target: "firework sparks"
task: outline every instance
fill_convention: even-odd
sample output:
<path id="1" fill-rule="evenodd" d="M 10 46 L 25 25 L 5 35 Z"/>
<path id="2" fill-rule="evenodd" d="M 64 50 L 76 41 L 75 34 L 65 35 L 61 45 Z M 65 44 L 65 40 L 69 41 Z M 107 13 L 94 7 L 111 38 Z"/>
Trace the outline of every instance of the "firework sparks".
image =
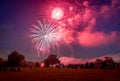
<path id="1" fill-rule="evenodd" d="M 80 7 L 73 4 L 77 4 L 78 3 L 70 4 L 71 3 L 64 1 L 66 2 L 61 2 L 60 0 L 60 3 L 52 2 L 48 2 L 49 4 L 49 8 L 47 7 L 45 7 L 45 9 L 49 9 L 45 11 L 45 18 L 50 21 L 43 20 L 42 22 L 40 21 L 38 21 L 38 24 L 40 25 L 33 25 L 33 28 L 31 28 L 31 34 L 32 32 L 31 38 L 32 36 L 32 41 L 35 45 L 35 46 L 39 52 L 39 53 L 41 52 L 46 53 L 47 51 L 47 53 L 54 49 L 55 51 L 56 47 L 60 46 L 60 44 L 64 44 L 64 43 L 68 44 L 76 42 L 77 36 L 80 31 L 83 27 L 84 30 L 84 27 L 80 26 L 81 23 L 85 23 L 89 20 L 91 20 L 92 16 L 89 9 L 85 9 L 80 6 Z M 49 22 L 52 21 L 56 22 L 57 23 Z M 81 3 L 80 3 L 81 5 L 83 4 Z"/>
<path id="2" fill-rule="evenodd" d="M 49 21 L 45 20 L 42 21 L 42 22 L 38 20 L 38 24 L 40 25 L 36 26 L 38 25 L 33 25 L 33 26 L 30 30 L 30 32 L 33 34 L 29 35 L 32 37 L 32 43 L 34 43 L 36 48 L 37 48 L 38 51 L 43 53 L 48 52 L 52 51 L 50 50 L 55 50 L 57 46 L 58 48 L 59 44 L 60 36 L 59 28 L 58 28 L 56 23 L 53 23 Z"/>
<path id="3" fill-rule="evenodd" d="M 63 17 L 64 13 L 62 9 L 57 7 L 53 9 L 52 14 L 52 18 L 56 19 L 57 20 L 61 19 Z"/>

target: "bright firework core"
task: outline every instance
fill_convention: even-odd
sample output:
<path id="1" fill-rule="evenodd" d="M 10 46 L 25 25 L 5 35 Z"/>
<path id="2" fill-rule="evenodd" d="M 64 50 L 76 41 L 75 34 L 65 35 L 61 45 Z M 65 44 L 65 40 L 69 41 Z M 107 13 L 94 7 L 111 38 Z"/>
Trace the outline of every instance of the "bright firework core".
<path id="1" fill-rule="evenodd" d="M 64 13 L 62 9 L 58 7 L 57 7 L 53 9 L 52 14 L 52 18 L 56 19 L 57 20 L 61 19 L 63 17 Z"/>
<path id="2" fill-rule="evenodd" d="M 59 47 L 59 41 L 61 37 L 60 38 L 61 34 L 59 31 L 59 28 L 58 28 L 56 23 L 53 23 L 49 21 L 45 20 L 42 21 L 44 22 L 38 21 L 38 24 L 40 25 L 32 25 L 34 26 L 30 29 L 31 35 L 30 36 L 32 37 L 32 41 L 35 45 L 36 49 L 37 47 L 38 52 L 46 53 L 52 51 L 56 50 L 56 47 Z"/>

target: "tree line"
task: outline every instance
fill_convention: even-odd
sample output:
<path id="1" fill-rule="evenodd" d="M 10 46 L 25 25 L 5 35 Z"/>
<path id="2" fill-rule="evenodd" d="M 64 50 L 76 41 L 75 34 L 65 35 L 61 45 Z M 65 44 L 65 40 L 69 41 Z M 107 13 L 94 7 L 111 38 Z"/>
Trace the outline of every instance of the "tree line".
<path id="1" fill-rule="evenodd" d="M 27 61 L 25 60 L 25 56 L 24 55 L 17 52 L 18 51 L 13 51 L 9 56 L 8 54 L 8 59 L 6 60 L 2 60 L 4 59 L 0 58 L 0 72 L 3 71 L 3 72 L 10 71 L 20 71 L 21 69 L 21 67 L 40 67 L 40 66 L 39 62 L 35 62 Z"/>
<path id="2" fill-rule="evenodd" d="M 75 69 L 79 68 L 84 69 L 97 69 L 95 68 L 104 69 L 118 69 L 116 68 L 120 69 L 120 62 L 115 62 L 112 57 L 104 57 L 104 59 L 97 59 L 93 62 L 87 62 L 83 64 L 69 64 L 65 66 L 63 65 L 64 68 L 71 68 Z"/>
<path id="3" fill-rule="evenodd" d="M 31 67 L 49 67 L 64 68 L 69 68 L 76 69 L 80 68 L 83 69 L 81 68 L 90 69 L 100 68 L 103 69 L 107 69 L 120 68 L 120 62 L 115 62 L 112 57 L 104 57 L 104 59 L 97 59 L 93 62 L 87 62 L 83 64 L 69 64 L 65 65 L 61 63 L 59 59 L 58 59 L 56 54 L 51 54 L 44 60 L 42 61 L 44 62 L 37 62 L 27 61 L 25 60 L 25 56 L 17 52 L 18 51 L 13 51 L 9 56 L 8 54 L 8 59 L 6 61 L 1 58 L 0 59 L 0 72 L 2 71 L 6 72 L 4 71 L 19 71 L 21 70 L 21 66 L 22 68 L 27 67 L 31 69 L 33 68 Z"/>
<path id="4" fill-rule="evenodd" d="M 81 64 L 69 64 L 65 65 L 61 63 L 59 59 L 58 60 L 57 55 L 53 54 L 52 54 L 48 56 L 48 58 L 43 61 L 44 65 L 44 67 L 51 67 L 66 68 L 71 68 L 75 69 L 79 68 L 83 69 L 81 68 L 90 69 L 100 68 L 103 69 L 111 69 L 120 68 L 120 62 L 118 62 L 114 61 L 112 57 L 104 57 L 104 59 L 97 59 L 93 62 L 88 62 Z"/>

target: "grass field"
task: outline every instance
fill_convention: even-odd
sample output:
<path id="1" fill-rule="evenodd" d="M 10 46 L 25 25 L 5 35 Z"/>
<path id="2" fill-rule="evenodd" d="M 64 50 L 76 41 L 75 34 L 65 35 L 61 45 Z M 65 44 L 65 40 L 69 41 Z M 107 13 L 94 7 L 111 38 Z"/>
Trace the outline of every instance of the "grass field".
<path id="1" fill-rule="evenodd" d="M 99 69 L 67 69 L 51 68 L 36 68 L 30 69 L 32 70 L 25 68 L 27 69 L 23 68 L 25 69 L 21 69 L 23 70 L 19 72 L 0 72 L 0 81 L 120 81 L 120 70 L 116 69 L 118 70 L 112 69 L 113 70 L 109 69 L 105 70 Z"/>

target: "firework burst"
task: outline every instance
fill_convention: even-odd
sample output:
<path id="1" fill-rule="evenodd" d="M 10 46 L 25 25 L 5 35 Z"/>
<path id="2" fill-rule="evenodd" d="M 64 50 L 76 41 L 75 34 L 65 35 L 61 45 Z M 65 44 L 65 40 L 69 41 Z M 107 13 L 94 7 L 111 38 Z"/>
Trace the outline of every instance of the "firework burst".
<path id="1" fill-rule="evenodd" d="M 48 20 L 44 20 L 42 21 L 38 20 L 38 24 L 40 25 L 33 25 L 33 26 L 30 30 L 31 34 L 30 37 L 32 37 L 32 43 L 34 43 L 36 48 L 37 48 L 38 52 L 46 53 L 47 51 L 47 53 L 53 51 L 54 49 L 55 51 L 58 46 L 59 46 L 59 42 L 61 37 L 60 36 L 59 27 L 57 27 L 57 24 L 49 21 Z"/>

